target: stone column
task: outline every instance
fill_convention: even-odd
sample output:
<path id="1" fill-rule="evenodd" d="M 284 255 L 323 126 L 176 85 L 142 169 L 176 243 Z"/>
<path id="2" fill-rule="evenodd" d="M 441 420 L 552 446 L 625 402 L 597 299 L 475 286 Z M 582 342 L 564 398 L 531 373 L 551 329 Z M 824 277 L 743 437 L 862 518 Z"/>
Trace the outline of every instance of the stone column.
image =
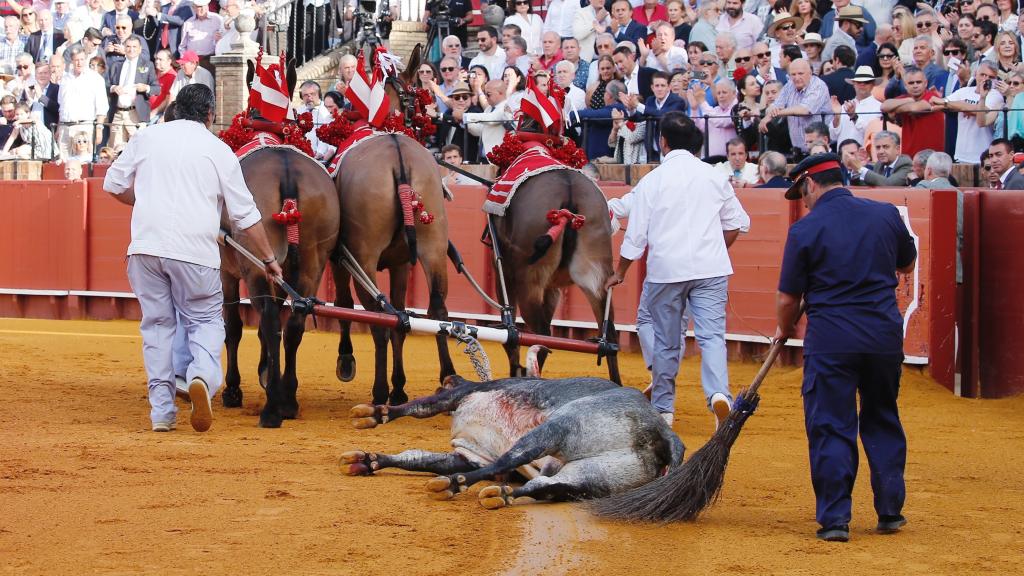
<path id="1" fill-rule="evenodd" d="M 216 69 L 215 81 L 216 113 L 212 129 L 216 132 L 229 126 L 233 117 L 247 107 L 249 86 L 246 79 L 249 62 L 255 62 L 260 46 L 248 37 L 255 28 L 255 19 L 249 15 L 239 15 L 234 22 L 240 36 L 239 40 L 232 44 L 229 52 L 211 58 L 211 63 Z"/>

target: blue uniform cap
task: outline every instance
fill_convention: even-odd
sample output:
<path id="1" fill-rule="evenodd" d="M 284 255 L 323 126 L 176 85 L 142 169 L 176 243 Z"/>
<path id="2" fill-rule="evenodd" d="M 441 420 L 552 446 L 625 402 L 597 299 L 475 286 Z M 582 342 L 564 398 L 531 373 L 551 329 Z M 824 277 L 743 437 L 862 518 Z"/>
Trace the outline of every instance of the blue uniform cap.
<path id="1" fill-rule="evenodd" d="M 839 157 L 833 153 L 822 153 L 809 156 L 803 160 L 789 172 L 789 176 L 793 183 L 791 187 L 785 192 L 785 198 L 789 200 L 798 200 L 803 196 L 799 191 L 804 179 L 809 175 L 840 168 Z"/>

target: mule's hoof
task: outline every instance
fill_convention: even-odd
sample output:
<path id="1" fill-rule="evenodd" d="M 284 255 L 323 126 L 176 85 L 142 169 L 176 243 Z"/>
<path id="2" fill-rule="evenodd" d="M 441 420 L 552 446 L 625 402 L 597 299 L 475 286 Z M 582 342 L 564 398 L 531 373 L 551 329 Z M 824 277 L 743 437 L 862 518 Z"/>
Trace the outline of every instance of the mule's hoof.
<path id="1" fill-rule="evenodd" d="M 223 393 L 221 394 L 222 404 L 225 408 L 237 408 L 242 406 L 243 393 L 241 389 L 236 387 L 232 388 L 229 387 L 224 389 Z"/>
<path id="2" fill-rule="evenodd" d="M 356 362 L 354 356 L 350 354 L 339 355 L 336 370 L 336 377 L 342 382 L 348 382 L 354 379 L 356 372 Z"/>
<path id="3" fill-rule="evenodd" d="M 265 391 L 267 390 L 268 380 L 268 373 L 266 369 L 264 369 L 259 371 L 258 376 L 258 381 L 261 388 Z"/>
<path id="4" fill-rule="evenodd" d="M 406 393 L 402 390 L 394 390 L 390 395 L 389 399 L 389 403 L 391 406 L 395 406 L 404 404 L 408 402 L 408 397 Z"/>
<path id="5" fill-rule="evenodd" d="M 378 424 L 375 418 L 371 417 L 366 417 L 362 418 L 353 418 L 351 421 L 354 428 L 359 429 L 370 429 L 375 428 Z"/>
<path id="6" fill-rule="evenodd" d="M 280 416 L 284 419 L 296 419 L 299 413 L 299 407 L 297 403 L 295 404 L 286 406 L 279 408 L 279 412 Z"/>
<path id="7" fill-rule="evenodd" d="M 454 497 L 457 492 L 457 487 L 453 485 L 451 478 L 444 476 L 438 476 L 428 481 L 426 487 L 430 497 L 435 500 L 448 500 Z"/>
<path id="8" fill-rule="evenodd" d="M 277 410 L 269 410 L 265 409 L 260 413 L 259 423 L 259 427 L 264 428 L 280 428 L 282 424 L 283 420 Z"/>
<path id="9" fill-rule="evenodd" d="M 353 406 L 350 410 L 350 417 L 353 418 L 374 417 L 376 414 L 376 407 L 369 404 L 360 404 Z"/>
<path id="10" fill-rule="evenodd" d="M 339 459 L 340 468 L 342 473 L 349 476 L 362 476 L 371 475 L 376 468 L 375 455 L 366 453 L 361 451 L 350 451 L 342 454 Z"/>
<path id="11" fill-rule="evenodd" d="M 510 486 L 492 485 L 484 488 L 478 493 L 479 503 L 483 508 L 491 510 L 502 508 L 511 505 L 512 501 L 511 494 L 512 490 Z"/>

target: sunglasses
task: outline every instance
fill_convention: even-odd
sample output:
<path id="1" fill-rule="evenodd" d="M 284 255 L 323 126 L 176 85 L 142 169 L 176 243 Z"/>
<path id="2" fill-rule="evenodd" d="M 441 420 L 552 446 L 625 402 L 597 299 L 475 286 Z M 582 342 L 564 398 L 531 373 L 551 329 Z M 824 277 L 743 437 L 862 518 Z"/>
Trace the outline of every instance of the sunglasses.
<path id="1" fill-rule="evenodd" d="M 958 49 L 952 49 L 948 50 L 944 50 L 943 53 L 946 56 L 951 56 L 960 55 L 961 51 Z"/>
<path id="2" fill-rule="evenodd" d="M 521 1 L 523 0 L 519 0 L 514 3 L 517 5 L 529 5 L 530 3 L 530 1 L 529 0 Z"/>
<path id="3" fill-rule="evenodd" d="M 974 4 L 975 2 L 975 0 L 961 0 L 961 5 L 964 5 L 969 6 Z"/>
<path id="4" fill-rule="evenodd" d="M 765 52 L 755 54 L 753 55 L 757 58 L 767 58 L 771 56 L 770 50 Z"/>
<path id="5" fill-rule="evenodd" d="M 1006 83 L 1010 86 L 1017 87 L 1024 85 L 1024 82 L 1020 81 L 1009 81 Z"/>
<path id="6" fill-rule="evenodd" d="M 456 70 L 456 68 L 454 67 L 442 67 L 440 68 L 441 72 L 450 72 Z"/>
<path id="7" fill-rule="evenodd" d="M 115 29 L 122 30 L 126 30 L 130 27 L 124 26 L 115 26 Z"/>
<path id="8" fill-rule="evenodd" d="M 456 100 L 468 100 L 470 99 L 470 95 L 466 94 L 456 94 L 458 95 L 453 95 L 452 94 L 451 99 Z"/>
<path id="9" fill-rule="evenodd" d="M 706 60 L 702 60 L 698 63 L 703 66 L 710 66 L 715 64 L 715 62 L 714 61 Z"/>
<path id="10" fill-rule="evenodd" d="M 432 73 L 432 70 L 430 69 L 425 69 L 417 71 L 419 74 L 423 74 Z"/>
<path id="11" fill-rule="evenodd" d="M 978 20 L 981 21 L 991 21 L 991 17 L 987 15 L 985 16 L 978 17 Z"/>
<path id="12" fill-rule="evenodd" d="M 884 54 L 878 54 L 878 58 L 881 59 L 886 59 L 884 60 L 892 59 L 896 57 L 896 55 L 892 53 L 888 53 Z"/>
<path id="13" fill-rule="evenodd" d="M 748 62 L 753 58 L 750 56 L 746 56 L 744 57 L 736 57 L 735 60 L 737 62 Z"/>
<path id="14" fill-rule="evenodd" d="M 784 31 L 788 31 L 793 30 L 797 27 L 792 23 L 788 24 L 782 25 L 778 27 L 778 30 Z"/>
<path id="15" fill-rule="evenodd" d="M 17 65 L 16 68 L 20 70 L 23 69 L 28 69 L 32 66 L 26 65 Z"/>

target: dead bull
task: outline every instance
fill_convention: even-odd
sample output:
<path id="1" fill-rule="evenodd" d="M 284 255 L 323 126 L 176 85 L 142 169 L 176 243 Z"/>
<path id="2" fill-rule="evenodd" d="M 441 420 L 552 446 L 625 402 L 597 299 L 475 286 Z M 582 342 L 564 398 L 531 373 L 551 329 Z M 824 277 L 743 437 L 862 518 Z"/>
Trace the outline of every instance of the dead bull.
<path id="1" fill-rule="evenodd" d="M 433 499 L 449 499 L 474 483 L 518 472 L 528 481 L 518 489 L 503 485 L 485 487 L 478 495 L 485 508 L 500 508 L 521 497 L 548 500 L 580 500 L 616 494 L 650 482 L 666 469 L 681 464 L 686 447 L 640 392 L 600 378 L 574 378 L 547 380 L 535 378 L 510 378 L 476 384 L 453 375 L 447 382 L 451 387 L 399 406 L 361 405 L 352 408 L 353 423 L 359 428 L 371 428 L 405 416 L 425 418 L 452 411 L 452 452 L 444 453 L 410 450 L 394 455 L 357 451 L 347 452 L 341 456 L 342 471 L 349 475 L 368 475 L 388 467 L 439 474 L 426 485 Z"/>

